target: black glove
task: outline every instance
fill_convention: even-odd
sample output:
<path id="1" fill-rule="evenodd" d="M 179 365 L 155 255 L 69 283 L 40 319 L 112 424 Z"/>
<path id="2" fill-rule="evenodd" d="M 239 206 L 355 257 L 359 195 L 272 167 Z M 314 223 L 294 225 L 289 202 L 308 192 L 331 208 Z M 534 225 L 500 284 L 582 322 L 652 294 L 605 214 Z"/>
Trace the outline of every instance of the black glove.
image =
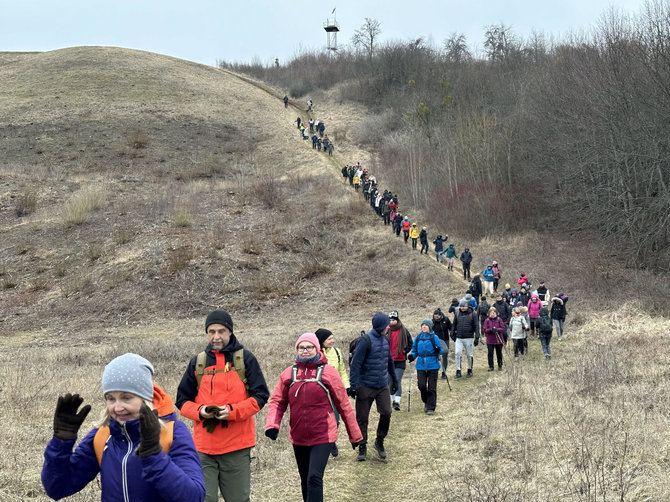
<path id="1" fill-rule="evenodd" d="M 357 394 L 356 390 L 351 388 L 348 388 L 347 391 L 347 395 L 350 397 L 355 399 Z"/>
<path id="2" fill-rule="evenodd" d="M 436 346 L 434 349 L 434 351 L 435 355 L 439 355 L 440 354 L 441 346 Z"/>
<path id="3" fill-rule="evenodd" d="M 139 423 L 140 429 L 140 444 L 136 451 L 136 455 L 141 458 L 146 458 L 160 452 L 162 448 L 159 440 L 160 436 L 161 425 L 159 421 L 157 410 L 151 410 L 144 402 L 140 409 Z"/>
<path id="4" fill-rule="evenodd" d="M 220 422 L 219 420 L 213 417 L 203 420 L 202 425 L 203 428 L 206 428 L 208 433 L 212 433 Z"/>
<path id="5" fill-rule="evenodd" d="M 455 342 L 456 340 L 456 336 L 454 335 L 455 336 L 451 336 L 452 341 Z"/>
<path id="6" fill-rule="evenodd" d="M 352 449 L 356 450 L 355 449 L 363 442 L 361 441 L 362 442 L 357 442 L 351 443 L 352 447 Z"/>
<path id="7" fill-rule="evenodd" d="M 414 361 L 415 357 L 414 354 L 410 353 L 407 356 L 407 360 L 410 362 Z"/>
<path id="8" fill-rule="evenodd" d="M 221 410 L 222 409 L 215 405 L 209 405 L 205 407 L 205 412 L 208 413 L 214 413 L 215 415 L 221 411 Z"/>
<path id="9" fill-rule="evenodd" d="M 83 399 L 77 394 L 68 394 L 64 396 L 59 396 L 54 416 L 54 422 L 53 427 L 54 433 L 54 437 L 64 440 L 69 440 L 76 439 L 78 431 L 83 422 L 91 409 L 90 405 L 83 406 L 77 414 L 78 407 L 83 403 Z"/>
<path id="10" fill-rule="evenodd" d="M 277 439 L 279 430 L 275 428 L 273 428 L 265 430 L 265 436 L 269 438 L 274 441 Z"/>
<path id="11" fill-rule="evenodd" d="M 396 383 L 392 383 L 390 387 L 390 392 L 391 394 L 395 394 L 397 392 L 398 386 Z"/>
<path id="12" fill-rule="evenodd" d="M 476 337 L 474 340 L 474 345 L 475 347 L 478 346 L 479 342 L 479 337 Z"/>

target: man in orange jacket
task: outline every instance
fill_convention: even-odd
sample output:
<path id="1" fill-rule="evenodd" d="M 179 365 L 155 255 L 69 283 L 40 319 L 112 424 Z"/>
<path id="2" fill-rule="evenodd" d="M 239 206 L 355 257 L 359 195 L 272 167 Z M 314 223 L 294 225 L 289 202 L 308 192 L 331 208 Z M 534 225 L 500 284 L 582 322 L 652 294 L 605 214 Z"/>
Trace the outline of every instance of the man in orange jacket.
<path id="1" fill-rule="evenodd" d="M 255 444 L 255 433 L 254 416 L 267 402 L 269 393 L 262 371 L 254 355 L 244 348 L 234 335 L 232 317 L 224 310 L 215 310 L 206 317 L 205 328 L 209 341 L 203 355 L 196 356 L 191 359 L 178 387 L 176 404 L 183 416 L 194 421 L 194 441 L 201 460 L 206 489 L 205 502 L 217 502 L 219 489 L 226 502 L 248 502 L 250 498 L 250 450 Z"/>

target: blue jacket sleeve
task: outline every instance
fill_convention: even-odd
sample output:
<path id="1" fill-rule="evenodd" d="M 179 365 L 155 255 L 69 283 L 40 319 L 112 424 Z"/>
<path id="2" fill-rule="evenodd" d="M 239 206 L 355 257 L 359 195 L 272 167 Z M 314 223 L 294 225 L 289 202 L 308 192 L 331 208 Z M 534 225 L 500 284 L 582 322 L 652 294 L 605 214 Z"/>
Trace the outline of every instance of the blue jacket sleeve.
<path id="1" fill-rule="evenodd" d="M 175 419 L 173 437 L 173 441 L 168 454 L 161 452 L 142 459 L 142 475 L 146 482 L 152 486 L 161 496 L 163 500 L 178 502 L 203 502 L 205 495 L 205 487 L 200 460 L 196 450 L 189 429 L 180 421 Z"/>
<path id="2" fill-rule="evenodd" d="M 53 437 L 47 445 L 44 455 L 44 461 L 41 476 L 42 483 L 47 495 L 54 500 L 58 500 L 76 493 L 85 487 L 99 473 L 99 467 L 93 447 L 93 438 L 98 428 L 96 428 L 89 432 L 74 451 L 73 450 L 76 440 L 63 440 Z"/>

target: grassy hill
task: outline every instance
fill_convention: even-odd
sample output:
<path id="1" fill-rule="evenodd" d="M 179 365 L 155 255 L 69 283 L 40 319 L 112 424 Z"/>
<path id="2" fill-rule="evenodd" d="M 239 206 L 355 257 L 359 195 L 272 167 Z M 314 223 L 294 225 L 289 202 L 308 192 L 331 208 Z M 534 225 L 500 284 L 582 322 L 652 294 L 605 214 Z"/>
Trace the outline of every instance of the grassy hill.
<path id="1" fill-rule="evenodd" d="M 298 135 L 293 121 L 302 111 L 300 103 L 285 110 L 279 98 L 285 93 L 221 70 L 151 53 L 106 47 L 81 47 L 42 53 L 0 53 L 0 136 L 3 147 L 0 172 L 0 420 L 5 425 L 0 440 L 0 500 L 45 500 L 39 480 L 42 451 L 51 434 L 51 418 L 58 393 L 79 392 L 94 408 L 94 415 L 103 410 L 99 377 L 105 363 L 126 350 L 142 354 L 155 364 L 158 382 L 173 393 L 189 358 L 204 347 L 203 318 L 216 306 L 231 311 L 239 340 L 257 355 L 271 389 L 280 371 L 291 363 L 293 342 L 302 333 L 326 326 L 336 334 L 340 348 L 369 324 L 374 311 L 398 310 L 405 325 L 417 333 L 420 320 L 464 293 L 466 283 L 430 258 L 408 250 L 339 177 L 341 164 L 359 160 L 376 168 L 373 155 L 354 144 L 356 118 L 363 112 L 323 94 L 315 98 L 317 118 L 323 119 L 338 148 L 333 159 L 313 151 Z M 517 269 L 546 274 L 566 289 L 605 272 L 613 295 L 595 292 L 600 282 L 583 287 L 588 294 L 571 302 L 567 340 L 557 346 L 550 366 L 540 361 L 538 341 L 529 358 L 490 378 L 485 372 L 485 347 L 477 347 L 474 379 L 452 383 L 453 393 L 440 381 L 437 416 L 424 416 L 414 387 L 411 412 L 395 412 L 388 441 L 389 461 L 357 464 L 341 435 L 342 454 L 326 470 L 326 497 L 330 500 L 377 500 L 381 492 L 402 500 L 594 500 L 622 494 L 624 500 L 665 499 L 670 490 L 662 474 L 668 461 L 662 448 L 652 450 L 652 443 L 666 444 L 667 374 L 649 331 L 667 339 L 669 321 L 652 317 L 637 303 L 623 301 L 622 285 L 646 281 L 652 291 L 668 291 L 662 280 L 610 267 L 602 269 L 582 257 L 601 256 L 597 244 L 566 242 L 572 255 L 532 234 L 470 244 L 477 258 L 492 256 L 508 267 L 510 283 Z M 285 425 L 275 445 L 258 433 L 252 480 L 252 498 L 265 501 L 295 499 L 300 488 Z M 72 500 L 99 500 L 97 486 L 91 486 Z M 265 412 L 260 412 L 256 429 L 262 430 Z M 660 293 L 658 306 L 668 305 Z"/>

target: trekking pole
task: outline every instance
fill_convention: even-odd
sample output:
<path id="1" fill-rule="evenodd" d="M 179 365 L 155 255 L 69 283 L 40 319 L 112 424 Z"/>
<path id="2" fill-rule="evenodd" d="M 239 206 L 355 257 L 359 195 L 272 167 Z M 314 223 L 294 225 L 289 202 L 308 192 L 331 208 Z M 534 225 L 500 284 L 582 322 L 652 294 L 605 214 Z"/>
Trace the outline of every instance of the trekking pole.
<path id="1" fill-rule="evenodd" d="M 408 377 L 408 412 L 410 412 L 411 400 L 411 381 L 412 383 L 411 374 L 411 368 L 412 370 L 411 362 L 408 362 L 409 366 Z"/>
<path id="2" fill-rule="evenodd" d="M 446 382 L 447 380 L 448 387 L 451 393 L 452 389 L 448 378 L 448 376 L 445 371 Z"/>

